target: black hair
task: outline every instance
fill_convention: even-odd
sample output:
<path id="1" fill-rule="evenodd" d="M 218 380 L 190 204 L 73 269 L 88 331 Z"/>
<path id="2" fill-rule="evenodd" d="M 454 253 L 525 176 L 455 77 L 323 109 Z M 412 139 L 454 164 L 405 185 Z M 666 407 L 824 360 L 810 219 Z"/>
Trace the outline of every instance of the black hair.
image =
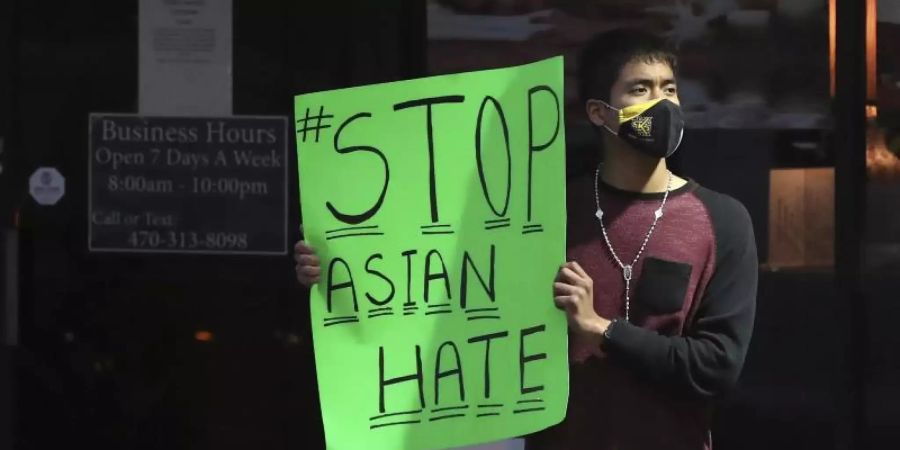
<path id="1" fill-rule="evenodd" d="M 580 97 L 583 102 L 589 99 L 598 99 L 609 102 L 612 88 L 625 65 L 635 61 L 667 63 L 675 73 L 678 65 L 676 55 L 665 39 L 643 31 L 632 29 L 617 29 L 595 35 L 583 48 L 579 57 L 578 80 Z"/>

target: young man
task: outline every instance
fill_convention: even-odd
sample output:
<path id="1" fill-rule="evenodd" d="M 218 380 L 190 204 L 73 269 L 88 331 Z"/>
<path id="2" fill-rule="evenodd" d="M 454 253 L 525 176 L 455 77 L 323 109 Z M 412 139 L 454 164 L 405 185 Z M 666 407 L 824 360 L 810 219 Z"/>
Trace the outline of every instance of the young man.
<path id="1" fill-rule="evenodd" d="M 568 263 L 561 268 L 554 290 L 556 303 L 567 312 L 572 332 L 570 404 L 565 422 L 528 438 L 528 449 L 709 449 L 711 401 L 737 381 L 749 343 L 754 321 L 758 265 L 754 235 L 748 212 L 737 201 L 670 174 L 665 161 L 680 145 L 683 127 L 675 79 L 676 59 L 658 38 L 633 31 L 615 31 L 598 36 L 586 46 L 580 60 L 580 91 L 590 122 L 598 129 L 603 143 L 604 162 L 587 176 L 572 181 L 568 189 Z"/>
<path id="2" fill-rule="evenodd" d="M 527 449 L 701 450 L 711 448 L 710 419 L 712 400 L 737 382 L 753 329 L 758 268 L 755 240 L 749 215 L 739 202 L 671 174 L 665 162 L 681 143 L 683 124 L 675 80 L 676 59 L 660 39 L 639 32 L 619 30 L 600 34 L 585 47 L 580 59 L 580 91 L 589 121 L 598 129 L 605 161 L 584 177 L 571 181 L 568 190 L 568 262 L 561 267 L 553 287 L 555 304 L 566 312 L 570 326 L 571 392 L 566 419 L 562 423 L 527 438 Z M 307 285 L 317 281 L 320 271 L 314 251 L 301 242 L 295 247 L 298 280 Z"/>

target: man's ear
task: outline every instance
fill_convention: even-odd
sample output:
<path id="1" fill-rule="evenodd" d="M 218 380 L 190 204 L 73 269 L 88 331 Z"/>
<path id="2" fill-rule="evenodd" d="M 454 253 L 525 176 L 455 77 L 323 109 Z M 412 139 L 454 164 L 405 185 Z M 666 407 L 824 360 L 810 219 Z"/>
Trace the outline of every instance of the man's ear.
<path id="1" fill-rule="evenodd" d="M 591 123 L 598 127 L 607 127 L 616 130 L 618 127 L 618 118 L 615 111 L 601 101 L 593 99 L 590 99 L 585 102 L 586 113 Z"/>

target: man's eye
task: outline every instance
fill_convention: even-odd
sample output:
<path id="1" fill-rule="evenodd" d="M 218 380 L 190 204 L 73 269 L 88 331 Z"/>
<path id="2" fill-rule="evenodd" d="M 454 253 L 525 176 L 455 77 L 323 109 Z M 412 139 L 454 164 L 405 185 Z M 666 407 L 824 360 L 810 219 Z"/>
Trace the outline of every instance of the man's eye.
<path id="1" fill-rule="evenodd" d="M 666 93 L 669 95 L 676 95 L 677 93 L 677 88 L 673 87 L 671 87 L 666 89 Z"/>
<path id="2" fill-rule="evenodd" d="M 642 95 L 646 93 L 647 91 L 648 90 L 644 87 L 638 87 L 633 89 L 632 89 L 631 93 L 634 95 Z"/>

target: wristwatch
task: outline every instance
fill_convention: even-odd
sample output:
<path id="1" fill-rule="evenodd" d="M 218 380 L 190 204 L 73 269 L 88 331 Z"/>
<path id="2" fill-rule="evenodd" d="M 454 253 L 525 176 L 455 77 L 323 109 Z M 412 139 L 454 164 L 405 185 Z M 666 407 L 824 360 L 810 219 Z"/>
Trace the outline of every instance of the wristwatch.
<path id="1" fill-rule="evenodd" d="M 612 331 L 614 327 L 618 322 L 620 320 L 617 318 L 613 318 L 607 327 L 605 331 L 604 329 L 603 335 L 605 340 L 609 340 L 611 339 Z"/>

